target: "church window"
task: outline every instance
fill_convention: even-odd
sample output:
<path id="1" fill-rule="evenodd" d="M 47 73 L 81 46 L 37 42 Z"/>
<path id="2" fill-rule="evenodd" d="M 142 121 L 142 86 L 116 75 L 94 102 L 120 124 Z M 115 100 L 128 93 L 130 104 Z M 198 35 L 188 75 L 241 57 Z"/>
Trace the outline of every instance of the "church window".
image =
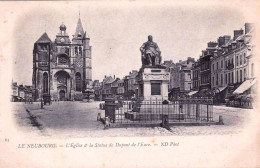
<path id="1" fill-rule="evenodd" d="M 76 56 L 78 53 L 78 49 L 79 48 L 75 47 L 75 52 Z"/>
<path id="2" fill-rule="evenodd" d="M 83 48 L 79 47 L 79 55 L 82 55 L 82 49 Z"/>
<path id="3" fill-rule="evenodd" d="M 76 79 L 76 91 L 81 91 L 81 75 L 78 71 L 75 76 L 77 77 L 75 77 Z"/>
<path id="4" fill-rule="evenodd" d="M 65 52 L 68 56 L 69 54 L 69 48 L 65 48 Z"/>
<path id="5" fill-rule="evenodd" d="M 47 50 L 46 45 L 42 45 L 42 50 L 46 51 Z"/>
<path id="6" fill-rule="evenodd" d="M 48 74 L 45 72 L 43 75 L 43 93 L 48 93 Z"/>
<path id="7" fill-rule="evenodd" d="M 64 56 L 60 56 L 58 59 L 58 64 L 60 65 L 64 65 L 68 64 L 68 61 L 66 57 Z"/>

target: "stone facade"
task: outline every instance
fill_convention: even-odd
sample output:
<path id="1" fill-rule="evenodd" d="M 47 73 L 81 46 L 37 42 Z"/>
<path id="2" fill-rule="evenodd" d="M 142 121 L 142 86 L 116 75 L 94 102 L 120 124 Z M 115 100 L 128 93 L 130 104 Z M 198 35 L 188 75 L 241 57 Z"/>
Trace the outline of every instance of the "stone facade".
<path id="1" fill-rule="evenodd" d="M 177 63 L 175 64 L 171 61 L 165 61 L 164 64 L 167 68 L 169 73 L 170 73 L 169 90 L 169 98 L 176 98 L 180 96 L 182 96 L 191 91 L 191 68 L 195 61 L 194 58 L 188 57 L 187 60 L 183 61 L 181 60 Z"/>
<path id="2" fill-rule="evenodd" d="M 214 95 L 214 101 L 218 103 L 223 103 L 225 98 L 231 96 L 236 89 L 242 84 L 248 80 L 255 80 L 254 67 L 255 57 L 253 56 L 254 50 L 253 38 L 254 28 L 253 24 L 247 23 L 245 25 L 245 34 L 242 29 L 238 30 L 234 30 L 234 34 L 233 38 L 227 35 L 218 37 L 218 42 L 209 42 L 206 50 L 202 50 L 202 56 L 200 56 L 199 60 L 194 63 L 192 70 L 192 90 L 199 91 L 198 96 L 203 96 L 208 95 L 205 93 L 209 93 Z M 208 92 L 202 92 L 207 88 Z"/>
<path id="3" fill-rule="evenodd" d="M 46 32 L 35 42 L 33 52 L 33 70 L 32 85 L 36 92 L 34 97 L 35 101 L 40 99 L 44 95 L 50 95 L 52 100 L 82 100 L 84 91 L 86 90 L 86 86 L 90 84 L 92 80 L 91 50 L 91 47 L 89 43 L 90 39 L 87 34 L 83 29 L 82 24 L 80 18 L 79 19 L 76 28 L 75 34 L 74 34 L 71 42 L 69 36 L 66 32 L 66 26 L 63 24 L 59 27 L 60 31 L 57 35 L 54 42 L 51 41 Z"/>
<path id="4" fill-rule="evenodd" d="M 157 100 L 157 101 L 161 102 L 164 100 L 168 100 L 168 87 L 170 76 L 166 69 L 166 67 L 159 68 L 155 67 L 144 67 L 146 68 L 141 68 L 139 72 L 137 77 L 138 89 L 138 99 L 141 101 L 153 101 Z"/>

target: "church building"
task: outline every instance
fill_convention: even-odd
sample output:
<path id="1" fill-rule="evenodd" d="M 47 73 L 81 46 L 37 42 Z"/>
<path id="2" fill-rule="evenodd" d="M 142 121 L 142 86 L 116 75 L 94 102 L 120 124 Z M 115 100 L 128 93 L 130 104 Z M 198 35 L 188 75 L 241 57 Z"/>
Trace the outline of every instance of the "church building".
<path id="1" fill-rule="evenodd" d="M 75 32 L 71 41 L 69 36 L 66 32 L 66 26 L 62 23 L 59 28 L 59 32 L 56 36 L 54 42 L 50 39 L 46 32 L 34 43 L 33 54 L 33 67 L 32 84 L 34 91 L 34 100 L 38 102 L 41 98 L 50 97 L 52 101 L 58 100 L 62 101 L 69 100 L 71 101 L 76 100 L 80 100 L 84 99 L 84 93 L 88 86 L 92 84 L 92 77 L 91 54 L 91 47 L 89 43 L 90 39 L 87 34 L 84 30 L 80 19 L 79 17 L 77 24 Z"/>

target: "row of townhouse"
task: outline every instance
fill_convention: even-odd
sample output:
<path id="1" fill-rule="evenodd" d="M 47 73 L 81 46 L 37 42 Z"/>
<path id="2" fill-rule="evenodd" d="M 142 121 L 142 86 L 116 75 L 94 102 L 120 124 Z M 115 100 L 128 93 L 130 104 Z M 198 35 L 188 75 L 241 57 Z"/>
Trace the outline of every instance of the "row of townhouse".
<path id="1" fill-rule="evenodd" d="M 96 80 L 93 82 L 93 86 L 95 95 L 95 100 L 103 100 L 103 101 L 107 98 L 113 98 L 120 97 L 124 99 L 128 100 L 135 97 L 137 92 L 136 89 L 137 89 L 136 80 L 137 79 L 135 79 L 138 73 L 136 70 L 133 70 L 133 71 L 129 73 L 130 74 L 126 76 L 122 79 L 117 78 L 114 76 L 105 76 L 101 83 L 100 81 Z"/>
<path id="2" fill-rule="evenodd" d="M 235 95 L 240 95 L 251 92 L 251 88 L 256 82 L 254 69 L 255 59 L 253 52 L 254 52 L 253 35 L 254 29 L 252 23 L 245 23 L 245 33 L 243 29 L 238 30 L 234 30 L 234 35 L 233 39 L 227 35 L 219 37 L 217 42 L 209 42 L 206 50 L 202 50 L 202 54 L 198 60 L 194 64 L 192 68 L 192 88 L 194 96 L 208 96 L 214 94 L 215 102 L 220 103 L 224 103 L 228 97 L 231 97 Z"/>
<path id="3" fill-rule="evenodd" d="M 12 82 L 11 86 L 12 90 L 11 101 L 14 102 L 19 102 L 32 101 L 33 93 L 32 86 L 24 85 L 18 85 L 17 82 Z"/>

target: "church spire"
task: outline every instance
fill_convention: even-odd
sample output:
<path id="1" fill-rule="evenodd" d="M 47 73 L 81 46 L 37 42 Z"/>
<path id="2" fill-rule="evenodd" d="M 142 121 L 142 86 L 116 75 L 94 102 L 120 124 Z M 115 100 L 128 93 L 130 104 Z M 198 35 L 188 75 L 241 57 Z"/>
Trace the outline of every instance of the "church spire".
<path id="1" fill-rule="evenodd" d="M 77 23 L 76 30 L 74 36 L 75 37 L 82 38 L 84 34 L 83 25 L 82 27 L 81 19 L 79 18 Z"/>

